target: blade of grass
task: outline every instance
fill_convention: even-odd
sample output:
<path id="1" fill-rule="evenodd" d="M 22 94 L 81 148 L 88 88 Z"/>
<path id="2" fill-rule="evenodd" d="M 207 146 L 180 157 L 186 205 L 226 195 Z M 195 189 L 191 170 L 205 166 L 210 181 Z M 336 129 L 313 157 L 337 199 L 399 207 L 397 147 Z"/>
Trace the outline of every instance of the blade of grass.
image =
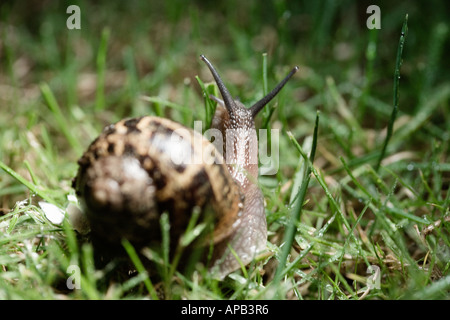
<path id="1" fill-rule="evenodd" d="M 123 239 L 122 244 L 134 265 L 139 274 L 148 274 L 138 255 L 134 248 L 128 240 L 124 240 Z M 152 299 L 157 300 L 158 300 L 158 297 L 154 287 L 150 279 L 147 275 L 143 281 L 146 288 L 150 295 Z"/>
<path id="2" fill-rule="evenodd" d="M 71 147 L 75 149 L 78 154 L 81 153 L 82 149 L 80 144 L 74 135 L 73 136 L 69 130 L 70 126 L 71 127 L 68 123 L 67 119 L 65 118 L 57 101 L 50 87 L 46 83 L 42 83 L 40 86 L 41 93 L 55 119 L 57 127 L 63 134 L 69 143 Z"/>
<path id="3" fill-rule="evenodd" d="M 99 298 L 100 296 L 100 291 L 99 293 L 97 289 L 97 285 L 94 262 L 93 249 L 91 245 L 89 244 L 83 244 L 81 247 L 81 262 L 82 268 L 86 282 L 90 283 L 90 288 L 92 288 L 92 292 L 95 293 Z"/>
<path id="4" fill-rule="evenodd" d="M 317 240 L 321 238 L 327 231 L 331 225 L 334 221 L 337 213 L 335 213 L 327 222 L 321 229 L 315 232 L 315 237 L 309 244 L 306 248 L 302 250 L 300 254 L 291 262 L 287 264 L 286 268 L 282 271 L 281 276 L 282 277 L 292 270 L 293 268 L 297 266 L 300 261 L 306 257 L 306 256 L 313 248 L 317 244 Z M 317 267 L 310 272 L 310 273 L 306 274 L 301 271 L 297 269 L 295 272 L 302 275 L 304 281 L 312 281 L 312 278 L 318 271 Z M 272 298 L 277 298 L 280 291 L 275 290 L 275 296 Z M 270 287 L 267 287 L 266 290 L 267 291 Z M 272 282 L 278 284 L 280 283 Z"/>
<path id="5" fill-rule="evenodd" d="M 366 65 L 367 65 L 365 74 L 364 79 L 364 84 L 358 102 L 358 119 L 362 122 L 364 115 L 365 117 L 367 99 L 370 95 L 370 91 L 372 84 L 373 80 L 374 68 L 374 64 L 377 53 L 377 43 L 378 29 L 374 28 L 369 31 L 369 39 L 366 50 Z"/>
<path id="6" fill-rule="evenodd" d="M 348 237 L 347 237 L 343 246 L 342 254 L 339 261 L 339 269 L 341 264 L 344 257 L 345 249 L 349 244 L 350 243 L 350 239 L 353 239 L 356 246 L 358 250 L 361 254 L 366 265 L 369 266 L 370 264 L 367 257 L 358 240 L 354 235 L 354 231 L 356 227 L 360 222 L 364 214 L 367 210 L 369 207 L 372 200 L 373 199 L 369 199 L 366 203 L 360 214 L 357 219 L 349 233 Z"/>
<path id="7" fill-rule="evenodd" d="M 319 120 L 319 112 L 317 112 L 312 145 L 310 157 L 310 161 L 307 165 L 306 161 L 305 164 L 307 166 L 302 183 L 298 192 L 299 195 L 291 212 L 290 222 L 287 228 L 284 239 L 284 247 L 281 253 L 278 266 L 275 275 L 273 283 L 279 283 L 284 274 L 283 272 L 285 268 L 286 264 L 295 236 L 297 229 L 298 222 L 299 222 L 306 193 L 311 176 L 311 172 L 312 162 L 314 161 L 315 153 L 317 145 L 317 139 Z M 291 141 L 294 138 L 290 137 Z"/>
<path id="8" fill-rule="evenodd" d="M 216 108 L 216 103 L 211 98 L 210 100 L 210 95 L 217 96 L 217 87 L 213 84 L 205 85 L 203 81 L 197 76 L 196 75 L 196 79 L 199 84 L 204 96 L 205 106 L 205 130 L 207 130 L 211 127 L 212 121 Z"/>
<path id="9" fill-rule="evenodd" d="M 412 299 L 431 299 L 442 298 L 446 299 L 446 296 L 448 299 L 448 292 L 450 289 L 450 275 L 447 275 L 447 276 L 414 293 Z"/>
<path id="10" fill-rule="evenodd" d="M 327 264 L 326 266 L 330 267 L 335 274 L 336 275 L 336 279 L 334 282 L 333 280 L 329 274 L 323 271 L 324 273 L 325 278 L 332 283 L 335 289 L 339 291 L 343 294 L 343 293 L 339 287 L 339 283 L 341 283 L 346 289 L 349 294 L 353 299 L 358 299 L 357 295 L 348 283 L 347 281 L 341 273 L 337 266 L 331 263 L 332 264 Z M 349 299 L 350 298 L 347 294 L 347 298 Z"/>
<path id="11" fill-rule="evenodd" d="M 263 53 L 262 56 L 262 72 L 263 90 L 263 95 L 266 96 L 268 92 L 268 88 L 267 73 L 267 53 Z"/>
<path id="12" fill-rule="evenodd" d="M 406 15 L 403 25 L 399 42 L 398 46 L 394 76 L 394 85 L 393 108 L 391 116 L 388 124 L 387 133 L 382 149 L 380 156 L 376 165 L 374 169 L 378 172 L 382 161 L 385 155 L 387 146 L 392 136 L 394 123 L 398 112 L 399 96 L 400 69 L 402 62 L 402 54 L 408 30 L 407 25 L 408 15 Z"/>
<path id="13" fill-rule="evenodd" d="M 349 108 L 346 102 L 340 93 L 337 87 L 333 78 L 331 77 L 327 77 L 326 80 L 327 89 L 333 100 L 336 107 L 336 110 L 348 124 L 348 127 L 352 128 L 358 136 L 364 136 L 364 131 L 361 127 L 351 110 Z"/>
<path id="14" fill-rule="evenodd" d="M 263 96 L 266 96 L 268 92 L 268 88 L 267 69 L 267 53 L 263 53 L 262 56 L 262 74 L 263 92 Z M 262 113 L 262 128 L 264 129 L 268 129 L 268 125 L 270 120 L 270 118 L 274 111 L 274 107 L 271 107 L 268 103 L 264 108 L 263 112 Z M 269 135 L 269 140 L 268 138 L 269 144 L 270 142 L 270 133 Z M 269 145 L 270 148 L 270 144 Z"/>
<path id="15" fill-rule="evenodd" d="M 134 115 L 138 116 L 141 114 L 147 112 L 144 108 L 144 104 L 141 99 L 139 99 L 140 94 L 141 90 L 141 86 L 139 81 L 138 72 L 136 67 L 135 58 L 135 53 L 132 47 L 127 47 L 124 51 L 123 58 L 124 64 L 127 71 L 127 89 L 130 101 L 132 102 L 133 106 L 132 110 Z M 119 110 L 115 111 L 119 113 Z"/>
<path id="16" fill-rule="evenodd" d="M 66 245 L 72 259 L 74 260 L 78 260 L 79 254 L 79 247 L 77 239 L 76 233 L 69 221 L 65 219 L 62 226 L 65 236 L 65 245 Z"/>
<path id="17" fill-rule="evenodd" d="M 305 169 L 306 167 L 305 162 L 302 157 L 298 157 L 300 158 L 297 167 L 295 174 L 294 174 L 292 191 L 290 196 L 289 203 L 292 206 L 298 197 L 299 195 L 298 191 L 302 183 L 304 176 Z M 312 137 L 306 137 L 304 140 L 303 145 L 303 149 L 307 151 L 308 153 L 311 151 L 312 143 Z"/>
<path id="18" fill-rule="evenodd" d="M 337 201 L 335 200 L 323 178 L 319 173 L 314 167 L 311 162 L 306 155 L 299 144 L 294 141 L 294 143 L 297 148 L 297 149 L 302 155 L 305 160 L 308 164 L 313 174 L 324 191 L 327 197 L 331 204 L 331 208 L 337 211 L 337 212 L 342 220 L 342 222 L 347 229 L 348 231 L 350 228 L 350 226 L 348 222 L 344 216 Z"/>
<path id="19" fill-rule="evenodd" d="M 29 162 L 30 161 L 25 160 L 24 163 L 24 164 L 26 167 L 29 173 L 33 184 L 35 185 L 39 184 L 38 180 Z"/>
<path id="20" fill-rule="evenodd" d="M 24 178 L 0 160 L 0 168 L 2 169 L 8 174 L 20 183 L 22 184 L 29 189 L 32 193 L 37 195 L 46 201 L 53 204 L 58 205 L 54 200 L 48 197 L 46 193 L 41 190 L 40 190 L 38 186 L 30 182 Z"/>
<path id="21" fill-rule="evenodd" d="M 268 103 L 264 108 L 262 112 L 262 121 L 261 128 L 266 130 L 267 134 L 267 149 L 270 150 L 272 145 L 272 137 L 270 127 L 270 120 L 276 109 L 273 104 Z M 267 64 L 267 53 L 262 53 L 262 74 L 263 92 L 263 96 L 266 96 L 268 93 L 268 87 Z"/>
<path id="22" fill-rule="evenodd" d="M 419 102 L 418 106 L 420 108 L 427 99 L 431 96 L 430 89 L 434 83 L 436 78 L 440 71 L 439 61 L 442 55 L 445 51 L 445 42 L 448 41 L 449 26 L 446 23 L 440 22 L 431 30 L 429 40 L 427 57 L 428 55 L 427 67 L 424 71 L 423 76 L 423 88 L 420 93 Z"/>
<path id="23" fill-rule="evenodd" d="M 185 249 L 200 237 L 205 236 L 204 231 L 207 232 L 208 226 L 212 226 L 213 222 L 208 223 L 207 221 L 199 221 L 201 214 L 201 210 L 194 209 L 188 223 L 187 227 L 180 239 L 175 250 L 172 260 L 171 265 L 168 261 L 167 263 L 170 267 L 169 280 L 172 278 L 176 271 L 179 264 L 181 258 Z M 188 274 L 194 266 L 199 260 L 200 258 L 198 255 L 202 250 L 197 251 L 193 250 L 190 254 L 189 258 L 183 266 Z"/>
<path id="24" fill-rule="evenodd" d="M 96 60 L 97 68 L 97 84 L 96 93 L 95 110 L 98 111 L 103 110 L 105 106 L 105 77 L 106 63 L 107 47 L 108 41 L 110 34 L 109 28 L 104 28 L 102 31 L 99 48 L 97 54 Z"/>

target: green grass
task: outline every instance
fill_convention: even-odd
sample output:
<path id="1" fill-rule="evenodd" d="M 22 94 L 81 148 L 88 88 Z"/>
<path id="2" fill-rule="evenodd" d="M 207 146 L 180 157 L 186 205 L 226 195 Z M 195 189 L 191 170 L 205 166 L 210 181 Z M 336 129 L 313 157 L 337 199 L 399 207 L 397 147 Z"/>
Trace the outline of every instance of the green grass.
<path id="1" fill-rule="evenodd" d="M 366 4 L 349 1 L 338 4 L 329 1 L 293 2 L 222 1 L 217 3 L 153 1 L 96 5 L 80 0 L 82 30 L 66 29 L 66 3 L 36 4 L 26 10 L 12 0 L 0 6 L 0 205 L 0 299 L 132 299 L 136 298 L 207 299 L 448 299 L 450 295 L 450 175 L 449 146 L 450 111 L 449 41 L 449 26 L 441 3 L 380 4 L 382 19 L 381 30 L 366 29 Z M 176 271 L 177 261 L 169 261 L 167 235 L 160 251 L 145 250 L 141 258 L 127 242 L 123 244 L 136 268 L 135 275 L 112 282 L 107 281 L 114 264 L 97 270 L 94 266 L 93 249 L 67 220 L 61 225 L 53 224 L 42 212 L 38 201 L 50 202 L 65 211 L 74 192 L 70 186 L 77 169 L 76 161 L 104 126 L 127 116 L 154 115 L 167 117 L 192 127 L 194 120 L 209 121 L 212 107 L 202 92 L 217 93 L 207 69 L 198 58 L 203 53 L 213 62 L 232 93 L 248 106 L 259 99 L 296 64 L 301 68 L 258 119 L 257 127 L 280 128 L 280 170 L 273 176 L 261 176 L 259 181 L 265 197 L 269 236 L 266 252 L 245 270 L 235 272 L 222 282 L 212 279 L 200 265 L 193 265 L 194 272 L 189 276 Z M 144 267 L 148 259 L 157 264 L 160 280 L 150 277 Z M 179 250 L 190 243 L 200 226 L 190 225 Z M 76 279 L 73 270 L 79 270 L 80 289 L 69 289 L 66 281 Z M 401 30 L 408 14 L 406 38 L 401 39 Z M 161 228 L 167 230 L 167 221 L 162 218 Z"/>

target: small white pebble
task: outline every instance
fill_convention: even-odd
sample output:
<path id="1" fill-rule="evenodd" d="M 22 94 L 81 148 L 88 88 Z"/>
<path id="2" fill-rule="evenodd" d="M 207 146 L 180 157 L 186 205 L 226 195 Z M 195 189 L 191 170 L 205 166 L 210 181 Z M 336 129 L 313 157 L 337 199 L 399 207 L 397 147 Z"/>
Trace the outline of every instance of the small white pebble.
<path id="1" fill-rule="evenodd" d="M 61 209 L 54 205 L 46 202 L 41 201 L 40 203 L 39 201 L 39 205 L 43 211 L 47 219 L 54 224 L 58 225 L 62 224 L 62 223 L 64 219 L 64 213 Z"/>

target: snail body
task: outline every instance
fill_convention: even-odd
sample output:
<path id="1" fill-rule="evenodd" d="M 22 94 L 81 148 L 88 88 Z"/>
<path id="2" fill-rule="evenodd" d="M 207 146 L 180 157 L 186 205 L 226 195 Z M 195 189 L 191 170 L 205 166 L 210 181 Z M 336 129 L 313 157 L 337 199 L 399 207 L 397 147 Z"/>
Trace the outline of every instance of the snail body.
<path id="1" fill-rule="evenodd" d="M 213 66 L 205 57 L 201 57 L 213 74 L 224 101 L 214 98 L 218 103 L 211 127 L 222 133 L 224 140 L 224 150 L 218 150 L 202 135 L 171 120 L 149 116 L 122 120 L 105 128 L 98 138 L 94 140 L 78 162 L 79 168 L 73 184 L 89 222 L 94 248 L 101 247 L 111 250 L 121 246 L 122 239 L 127 239 L 137 248 L 158 243 L 161 239 L 160 215 L 166 211 L 169 215 L 171 251 L 175 247 L 186 228 L 194 211 L 200 212 L 203 220 L 213 224 L 213 232 L 201 240 L 204 246 L 213 245 L 211 266 L 220 278 L 248 263 L 266 246 L 267 232 L 263 195 L 257 184 L 258 168 L 258 147 L 254 119 L 263 106 L 273 98 L 296 71 L 297 67 L 267 96 L 248 109 L 240 102 L 233 100 Z"/>

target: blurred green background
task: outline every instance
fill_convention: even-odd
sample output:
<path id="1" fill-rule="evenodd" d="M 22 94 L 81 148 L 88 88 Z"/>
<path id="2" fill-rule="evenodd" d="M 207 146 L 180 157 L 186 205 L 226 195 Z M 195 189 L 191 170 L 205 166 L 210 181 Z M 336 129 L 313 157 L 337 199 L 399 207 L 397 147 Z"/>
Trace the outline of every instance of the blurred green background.
<path id="1" fill-rule="evenodd" d="M 330 88 L 335 86 L 359 125 L 355 132 L 363 128 L 370 137 L 373 129 L 377 131 L 385 128 L 392 110 L 394 66 L 401 27 L 407 13 L 409 27 L 401 71 L 399 117 L 418 115 L 428 100 L 445 96 L 450 81 L 449 39 L 449 8 L 445 1 L 377 2 L 381 15 L 381 30 L 370 30 L 365 26 L 370 14 L 366 12 L 370 1 L 158 1 L 2 1 L 0 12 L 0 82 L 1 88 L 0 101 L 2 136 L 9 135 L 10 139 L 3 139 L 0 154 L 11 167 L 23 161 L 21 154 L 28 152 L 8 143 L 16 134 L 10 125 L 28 130 L 38 123 L 47 122 L 50 134 L 57 134 L 79 122 L 81 127 L 89 121 L 93 127 L 81 129 L 88 132 L 88 140 L 105 125 L 124 117 L 156 113 L 180 120 L 180 116 L 161 109 L 158 104 L 151 106 L 141 100 L 141 95 L 155 96 L 190 109 L 192 123 L 193 112 L 203 114 L 200 89 L 194 78 L 197 74 L 205 81 L 212 79 L 197 57 L 203 53 L 214 63 L 232 92 L 245 103 L 251 103 L 263 95 L 262 54 L 267 52 L 269 89 L 294 65 L 300 65 L 300 71 L 280 95 L 280 105 L 272 119 L 280 119 L 284 130 L 293 130 L 297 137 L 310 134 L 317 108 L 322 110 L 325 117 L 339 116 L 340 112 Z M 411 129 L 414 133 L 405 136 L 401 143 L 415 150 L 422 150 L 431 137 L 448 142 L 448 101 L 425 116 L 427 120 Z M 63 113 L 76 116 L 67 124 L 56 126 L 41 95 L 40 86 L 43 82 L 49 85 Z M 72 161 L 78 157 L 87 144 L 76 142 L 84 136 L 70 137 L 66 131 L 66 137 L 71 143 L 59 142 L 56 147 Z M 81 12 L 81 30 L 70 30 L 65 26 L 69 15 L 66 10 L 70 4 L 79 5 Z M 373 147 L 382 141 L 376 136 L 368 144 Z M 353 141 L 367 149 L 365 140 Z M 85 118 L 81 115 L 92 115 L 97 119 Z"/>
<path id="2" fill-rule="evenodd" d="M 123 70 L 129 70 L 132 61 L 139 92 L 156 95 L 163 83 L 177 84 L 199 73 L 202 68 L 198 61 L 199 54 L 206 54 L 222 72 L 235 71 L 236 79 L 229 79 L 230 85 L 237 87 L 238 95 L 245 99 L 247 92 L 261 87 L 261 83 L 253 83 L 246 78 L 247 73 L 260 73 L 261 53 L 269 53 L 269 69 L 298 64 L 301 68 L 296 99 L 302 100 L 323 90 L 325 76 L 330 76 L 339 84 L 350 82 L 359 88 L 364 88 L 369 64 L 367 54 L 368 43 L 372 40 L 376 46 L 370 89 L 372 95 L 389 104 L 392 99 L 392 82 L 398 38 L 405 15 L 409 14 L 409 32 L 405 50 L 401 84 L 401 111 L 410 114 L 417 112 L 421 102 L 435 85 L 449 80 L 450 63 L 445 54 L 449 52 L 448 30 L 449 8 L 445 1 L 378 2 L 381 12 L 381 29 L 373 35 L 366 27 L 368 1 L 279 1 L 95 1 L 2 1 L 0 15 L 2 23 L 1 82 L 20 87 L 46 81 L 61 97 L 60 103 L 64 108 L 74 104 L 86 105 L 84 98 L 89 99 L 88 92 L 75 92 L 81 80 L 71 75 L 96 72 L 96 57 L 103 29 L 109 30 L 106 69 L 115 72 L 115 77 L 109 74 L 109 86 L 123 87 Z M 68 30 L 65 23 L 69 16 L 65 10 L 72 3 L 81 8 L 81 30 Z M 376 112 L 365 113 L 365 107 L 360 105 L 352 107 L 366 125 L 376 125 L 380 114 Z M 79 81 L 77 87 L 70 85 L 69 81 Z M 436 114 L 433 120 L 438 121 L 443 118 Z"/>
<path id="3" fill-rule="evenodd" d="M 81 72 L 95 71 L 95 60 L 102 32 L 106 27 L 110 33 L 107 50 L 107 69 L 115 71 L 126 70 L 130 53 L 135 61 L 137 77 L 143 80 L 141 91 L 150 92 L 163 81 L 177 83 L 199 72 L 198 55 L 202 53 L 210 57 L 222 70 L 235 69 L 247 73 L 260 71 L 261 53 L 268 53 L 271 67 L 297 64 L 309 68 L 319 79 L 309 78 L 306 71 L 300 73 L 303 80 L 312 82 L 313 89 L 320 90 L 321 80 L 329 75 L 338 83 L 350 81 L 363 87 L 367 65 L 367 48 L 371 35 L 365 24 L 370 14 L 365 12 L 371 1 L 280 1 L 96 1 L 2 1 L 1 10 L 2 31 L 1 64 L 2 83 L 13 81 L 17 86 L 44 81 L 52 84 L 72 69 Z M 450 61 L 446 57 L 449 48 L 448 33 L 449 8 L 446 1 L 378 2 L 381 12 L 381 28 L 375 36 L 376 52 L 371 92 L 389 104 L 392 93 L 392 77 L 399 34 L 405 15 L 409 14 L 409 32 L 405 50 L 402 72 L 402 111 L 409 113 L 416 112 L 421 98 L 435 85 L 449 80 Z M 81 30 L 68 30 L 65 23 L 69 16 L 65 10 L 72 3 L 81 8 Z M 231 84 L 243 87 L 241 91 L 261 84 L 235 82 Z M 64 92 L 68 97 L 63 105 L 77 102 L 77 95 Z M 155 69 L 159 78 L 154 79 Z"/>

